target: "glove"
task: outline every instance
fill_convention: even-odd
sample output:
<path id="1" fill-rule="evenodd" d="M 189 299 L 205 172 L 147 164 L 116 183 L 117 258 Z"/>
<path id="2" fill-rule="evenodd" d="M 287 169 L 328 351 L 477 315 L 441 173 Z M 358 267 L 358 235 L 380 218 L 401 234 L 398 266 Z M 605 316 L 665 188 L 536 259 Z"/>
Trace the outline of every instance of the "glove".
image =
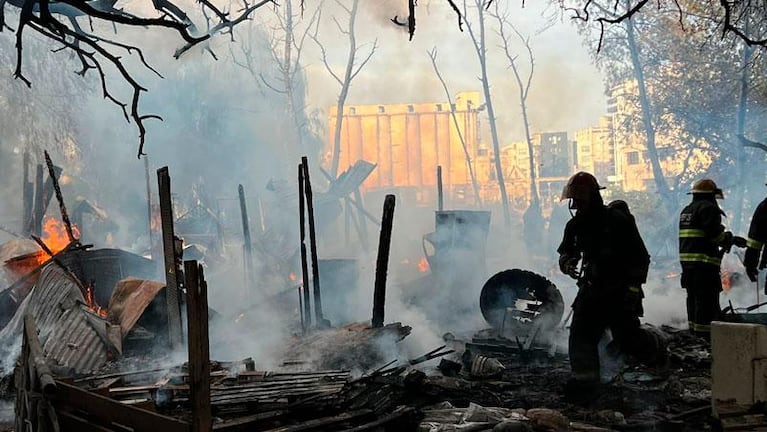
<path id="1" fill-rule="evenodd" d="M 726 231 L 721 234 L 721 237 L 720 246 L 724 251 L 729 252 L 733 244 L 733 235 L 730 231 Z"/>
<path id="2" fill-rule="evenodd" d="M 561 255 L 559 259 L 559 265 L 561 272 L 575 279 L 579 278 L 577 267 L 579 259 L 577 258 L 565 255 Z"/>
<path id="3" fill-rule="evenodd" d="M 734 236 L 732 240 L 732 244 L 737 247 L 740 248 L 745 248 L 747 245 L 747 241 L 745 238 L 738 236 Z"/>
<path id="4" fill-rule="evenodd" d="M 746 269 L 746 273 L 748 277 L 751 282 L 756 282 L 758 278 L 759 270 L 755 267 L 747 267 Z"/>

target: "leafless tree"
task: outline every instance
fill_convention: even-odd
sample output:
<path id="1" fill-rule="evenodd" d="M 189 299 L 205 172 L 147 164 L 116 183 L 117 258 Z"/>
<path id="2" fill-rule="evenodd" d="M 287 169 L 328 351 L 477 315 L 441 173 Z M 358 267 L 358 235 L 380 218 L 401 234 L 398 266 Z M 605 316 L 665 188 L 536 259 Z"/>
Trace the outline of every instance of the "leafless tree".
<path id="1" fill-rule="evenodd" d="M 747 45 L 767 47 L 767 4 L 760 0 L 659 0 L 655 1 L 643 0 L 638 0 L 629 4 L 620 0 L 612 2 L 603 3 L 597 0 L 556 0 L 563 11 L 569 14 L 574 19 L 586 22 L 592 22 L 599 27 L 601 36 L 605 36 L 605 30 L 611 25 L 629 22 L 633 17 L 646 12 L 650 9 L 673 11 L 678 14 L 680 26 L 683 26 L 683 21 L 685 14 L 696 14 L 700 11 L 706 11 L 705 18 L 713 23 L 724 37 L 729 34 L 734 35 L 744 41 Z"/>
<path id="2" fill-rule="evenodd" d="M 141 48 L 107 35 L 106 28 L 115 27 L 153 28 L 172 30 L 183 43 L 175 52 L 176 59 L 193 47 L 209 40 L 218 33 L 230 32 L 233 27 L 249 18 L 254 11 L 273 0 L 261 0 L 251 4 L 246 0 L 233 12 L 215 5 L 209 0 L 200 0 L 201 13 L 205 20 L 205 30 L 198 29 L 188 15 L 191 11 L 170 0 L 152 0 L 156 16 L 145 16 L 128 12 L 116 6 L 116 0 L 1 0 L 0 5 L 0 30 L 9 29 L 15 33 L 16 58 L 14 76 L 30 87 L 32 83 L 25 73 L 22 63 L 25 32 L 31 31 L 50 39 L 58 51 L 73 53 L 81 64 L 78 74 L 84 75 L 90 70 L 96 70 L 101 82 L 101 90 L 104 97 L 121 108 L 127 121 L 133 121 L 138 129 L 140 142 L 137 154 L 142 155 L 146 131 L 145 122 L 150 119 L 161 119 L 158 115 L 141 113 L 139 107 L 140 95 L 147 90 L 136 78 L 138 72 L 132 69 L 122 56 L 123 52 L 135 57 L 145 68 L 159 75 L 146 61 Z M 116 69 L 118 75 L 132 90 L 131 101 L 124 101 L 112 91 L 107 78 L 108 68 Z M 4 13 L 10 9 L 17 21 L 10 23 Z"/>
<path id="3" fill-rule="evenodd" d="M 334 179 L 338 174 L 343 116 L 343 110 L 353 80 L 370 60 L 378 47 L 376 38 L 365 55 L 360 55 L 360 50 L 369 44 L 357 45 L 355 25 L 357 18 L 360 0 L 351 0 L 351 8 L 340 0 L 334 0 L 337 5 L 347 14 L 347 21 L 345 26 L 334 16 L 332 18 L 340 33 L 346 35 L 348 42 L 348 52 L 346 64 L 342 75 L 337 73 L 329 63 L 325 46 L 320 40 L 318 34 L 318 25 L 311 36 L 321 51 L 322 61 L 329 74 L 334 78 L 341 88 L 339 94 L 336 106 L 336 121 L 334 131 L 333 150 L 330 174 Z"/>
<path id="4" fill-rule="evenodd" d="M 482 205 L 479 187 L 475 173 L 472 159 L 465 141 L 465 139 L 455 112 L 455 105 L 453 102 L 452 96 L 443 77 L 442 76 L 437 65 L 437 51 L 434 47 L 428 54 L 430 58 L 436 75 L 443 87 L 446 97 L 451 108 L 450 113 L 454 125 L 461 143 L 471 180 L 475 198 L 475 202 L 480 208 Z"/>
<path id="5" fill-rule="evenodd" d="M 500 146 L 495 114 L 493 104 L 487 67 L 487 39 L 486 24 L 487 9 L 494 0 L 464 0 L 463 7 L 463 18 L 469 17 L 469 3 L 476 12 L 476 23 L 465 18 L 464 22 L 474 47 L 480 67 L 480 80 L 482 84 L 486 107 L 488 112 L 489 122 L 493 144 L 496 176 L 498 181 L 503 209 L 505 227 L 511 226 L 511 218 L 509 206 L 509 199 L 506 188 L 501 158 Z"/>
<path id="6" fill-rule="evenodd" d="M 501 46 L 508 61 L 509 67 L 513 72 L 518 89 L 519 99 L 525 135 L 529 156 L 529 170 L 531 194 L 531 207 L 540 208 L 540 202 L 535 168 L 536 164 L 528 113 L 528 97 L 535 70 L 535 62 L 529 36 L 524 36 L 511 22 L 508 7 L 501 9 L 500 2 L 496 1 L 493 16 L 498 22 L 497 32 L 502 42 Z M 526 58 L 529 69 L 527 75 L 523 76 L 519 55 L 512 53 L 512 32 L 522 44 L 527 54 Z"/>
<path id="7" fill-rule="evenodd" d="M 291 137 L 286 144 L 291 160 L 298 158 L 302 154 L 307 154 L 304 141 L 306 135 L 310 133 L 309 119 L 305 111 L 305 82 L 304 69 L 301 61 L 307 39 L 316 26 L 320 11 L 318 7 L 307 20 L 303 19 L 303 4 L 297 12 L 295 0 L 285 0 L 273 8 L 276 23 L 270 30 L 268 47 L 262 47 L 261 38 L 253 34 L 263 30 L 263 26 L 252 21 L 247 28 L 246 35 L 240 37 L 239 55 L 233 53 L 234 62 L 248 72 L 258 84 L 282 96 L 285 100 L 286 114 L 292 124 Z M 274 74 L 264 68 L 259 55 L 263 48 L 268 48 L 270 59 L 276 69 Z"/>

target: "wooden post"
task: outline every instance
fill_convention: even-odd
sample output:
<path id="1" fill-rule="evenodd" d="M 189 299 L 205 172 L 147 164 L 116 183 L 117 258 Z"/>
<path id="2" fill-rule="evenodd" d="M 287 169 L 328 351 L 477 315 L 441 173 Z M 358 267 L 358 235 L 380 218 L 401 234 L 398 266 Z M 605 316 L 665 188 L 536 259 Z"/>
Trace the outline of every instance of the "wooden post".
<path id="1" fill-rule="evenodd" d="M 146 193 L 147 215 L 149 248 L 150 252 L 154 250 L 154 244 L 152 228 L 152 220 L 151 189 L 150 172 L 148 156 L 144 155 L 145 180 L 146 184 Z"/>
<path id="2" fill-rule="evenodd" d="M 443 184 L 442 177 L 442 166 L 438 164 L 437 169 L 437 182 L 438 204 L 438 210 L 443 212 L 444 208 Z"/>
<path id="3" fill-rule="evenodd" d="M 369 243 L 367 233 L 367 225 L 365 219 L 363 210 L 364 206 L 362 200 L 362 196 L 359 188 L 356 188 L 354 192 L 355 200 L 359 205 L 358 210 L 358 220 L 359 224 L 358 229 L 360 240 L 363 250 L 368 251 Z"/>
<path id="4" fill-rule="evenodd" d="M 42 216 L 46 211 L 54 193 L 54 178 L 55 179 L 57 183 L 63 170 L 57 166 L 53 166 L 54 177 L 49 177 L 45 180 L 42 186 L 42 201 L 40 209 L 40 221 L 36 223 L 39 223 L 41 228 L 42 220 Z"/>
<path id="5" fill-rule="evenodd" d="M 303 163 L 298 166 L 299 200 L 300 241 L 301 266 L 302 274 L 302 281 L 301 283 L 303 295 L 303 325 L 302 329 L 305 333 L 311 326 L 311 315 L 310 296 L 308 287 L 309 276 L 306 243 L 305 201 L 304 188 L 305 184 L 304 177 Z"/>
<path id="6" fill-rule="evenodd" d="M 187 290 L 188 339 L 190 400 L 192 408 L 192 426 L 189 432 L 210 432 L 212 428 L 212 419 L 210 395 L 210 357 L 209 350 L 207 285 L 204 277 L 203 268 L 194 260 L 184 262 L 185 285 Z"/>
<path id="7" fill-rule="evenodd" d="M 305 155 L 302 160 L 304 175 L 305 189 L 304 191 L 306 200 L 309 226 L 310 248 L 310 253 L 312 264 L 312 276 L 314 301 L 315 323 L 319 328 L 325 325 L 322 308 L 320 280 L 318 261 L 316 238 L 316 232 L 313 203 L 313 198 L 308 165 L 308 160 Z"/>
<path id="8" fill-rule="evenodd" d="M 372 328 L 378 328 L 383 327 L 384 319 L 386 286 L 393 222 L 394 211 L 395 207 L 395 196 L 390 194 L 385 198 L 380 236 L 378 253 L 376 267 L 374 291 L 373 307 Z"/>
<path id="9" fill-rule="evenodd" d="M 245 280 L 246 292 L 249 299 L 252 292 L 253 286 L 253 276 L 252 243 L 247 207 L 243 185 L 239 184 L 238 189 L 242 223 L 244 243 L 243 248 L 244 255 L 243 258 L 243 264 Z"/>
<path id="10" fill-rule="evenodd" d="M 70 242 L 74 242 L 77 240 L 74 236 L 71 224 L 60 188 L 58 181 L 58 175 L 56 174 L 56 170 L 47 151 L 44 151 L 44 155 L 49 175 L 49 179 L 51 180 L 59 206 L 59 208 L 62 220 L 64 222 L 66 231 Z"/>
<path id="11" fill-rule="evenodd" d="M 33 185 L 29 180 L 29 174 L 30 156 L 28 150 L 25 149 L 23 156 L 23 174 L 22 191 L 23 211 L 21 231 L 24 236 L 32 234 L 30 227 L 32 226 L 34 190 Z"/>
<path id="12" fill-rule="evenodd" d="M 35 189 L 33 211 L 32 225 L 30 230 L 33 235 L 42 236 L 42 221 L 45 211 L 43 204 L 43 166 L 39 163 L 37 166 L 35 181 Z"/>
<path id="13" fill-rule="evenodd" d="M 169 343 L 172 350 L 182 344 L 182 334 L 180 308 L 179 281 L 183 276 L 179 274 L 181 270 L 178 262 L 179 258 L 176 252 L 173 211 L 171 197 L 171 180 L 167 166 L 157 169 L 158 183 L 158 188 L 162 229 L 164 271 L 166 282 L 166 304 L 168 320 Z"/>

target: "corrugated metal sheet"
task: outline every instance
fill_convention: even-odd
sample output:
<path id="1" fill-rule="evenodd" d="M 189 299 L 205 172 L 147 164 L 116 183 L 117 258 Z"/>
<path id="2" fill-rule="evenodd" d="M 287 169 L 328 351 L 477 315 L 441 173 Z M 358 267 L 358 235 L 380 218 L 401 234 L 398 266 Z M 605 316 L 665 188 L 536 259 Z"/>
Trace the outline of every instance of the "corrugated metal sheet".
<path id="1" fill-rule="evenodd" d="M 79 281 L 71 274 L 52 262 L 44 268 L 38 282 L 30 295 L 24 300 L 11 321 L 0 333 L 0 344 L 18 343 L 18 338 L 22 331 L 24 314 L 32 314 L 35 318 L 39 331 L 39 335 L 46 357 L 51 363 L 72 368 L 79 373 L 85 373 L 99 368 L 117 349 L 108 341 L 106 320 L 92 313 L 85 304 Z"/>

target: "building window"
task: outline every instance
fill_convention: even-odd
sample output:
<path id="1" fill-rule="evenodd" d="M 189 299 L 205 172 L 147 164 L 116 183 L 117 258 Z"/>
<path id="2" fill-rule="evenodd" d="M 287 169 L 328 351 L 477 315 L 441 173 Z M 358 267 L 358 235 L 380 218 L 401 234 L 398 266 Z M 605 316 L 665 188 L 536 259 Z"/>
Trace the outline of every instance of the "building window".
<path id="1" fill-rule="evenodd" d="M 383 105 L 379 105 L 378 108 L 378 113 L 384 113 L 385 111 L 385 107 Z"/>
<path id="2" fill-rule="evenodd" d="M 436 104 L 436 110 L 437 112 L 441 112 L 442 110 L 442 104 Z"/>
<path id="3" fill-rule="evenodd" d="M 354 107 L 350 107 L 349 110 L 349 114 L 351 115 L 355 115 L 356 113 L 356 108 Z"/>
<path id="4" fill-rule="evenodd" d="M 412 105 L 408 105 L 407 108 L 408 113 L 413 113 L 414 111 L 414 106 Z"/>
<path id="5" fill-rule="evenodd" d="M 639 157 L 639 153 L 635 151 L 627 153 L 627 161 L 628 165 L 636 165 L 640 163 Z"/>

